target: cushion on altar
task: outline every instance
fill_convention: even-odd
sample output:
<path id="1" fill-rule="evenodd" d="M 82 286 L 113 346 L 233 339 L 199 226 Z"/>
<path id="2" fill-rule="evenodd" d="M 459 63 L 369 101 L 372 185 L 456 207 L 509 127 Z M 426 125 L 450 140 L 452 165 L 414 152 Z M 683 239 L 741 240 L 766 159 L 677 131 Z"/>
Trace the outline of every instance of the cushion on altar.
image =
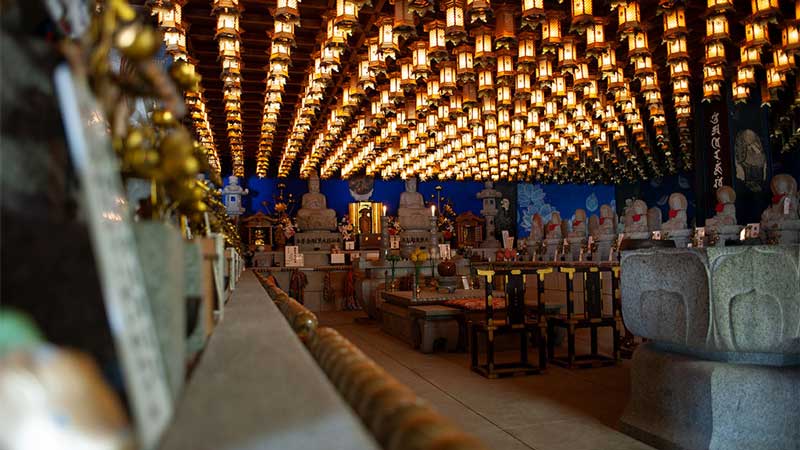
<path id="1" fill-rule="evenodd" d="M 460 299 L 449 300 L 444 303 L 445 305 L 471 311 L 480 311 L 485 310 L 486 300 L 485 298 L 466 298 Z M 492 303 L 494 310 L 506 309 L 506 303 L 504 298 L 492 297 Z"/>

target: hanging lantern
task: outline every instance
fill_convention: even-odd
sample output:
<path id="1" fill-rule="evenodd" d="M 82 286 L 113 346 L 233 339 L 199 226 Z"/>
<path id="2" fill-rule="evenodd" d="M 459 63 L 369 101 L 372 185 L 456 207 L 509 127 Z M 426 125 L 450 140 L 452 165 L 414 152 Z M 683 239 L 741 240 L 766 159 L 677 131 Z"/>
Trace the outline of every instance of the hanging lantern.
<path id="1" fill-rule="evenodd" d="M 711 40 L 718 40 L 729 39 L 729 27 L 727 17 L 722 14 L 717 14 L 706 17 L 706 39 Z"/>
<path id="2" fill-rule="evenodd" d="M 750 93 L 749 87 L 740 84 L 736 81 L 733 81 L 732 86 L 732 96 L 735 103 L 745 103 L 748 101 Z"/>
<path id="3" fill-rule="evenodd" d="M 710 65 L 721 64 L 726 61 L 725 48 L 724 44 L 720 41 L 711 41 L 706 44 L 705 49 L 705 63 Z"/>
<path id="4" fill-rule="evenodd" d="M 673 91 L 673 95 L 687 95 L 690 93 L 689 86 L 689 78 L 680 78 L 678 79 L 673 79 L 672 81 Z"/>
<path id="5" fill-rule="evenodd" d="M 776 67 L 772 64 L 768 64 L 766 67 L 766 77 L 767 85 L 769 89 L 778 89 L 782 88 L 785 81 L 785 75 L 778 71 Z"/>
<path id="6" fill-rule="evenodd" d="M 416 34 L 416 29 L 413 14 L 408 6 L 408 0 L 390 0 L 394 6 L 394 26 L 393 31 L 401 36 L 407 38 Z"/>
<path id="7" fill-rule="evenodd" d="M 535 66 L 536 58 L 535 35 L 531 32 L 523 32 L 519 34 L 518 53 L 517 61 L 521 70 L 530 70 Z"/>
<path id="8" fill-rule="evenodd" d="M 413 75 L 418 79 L 425 78 L 430 71 L 430 66 L 428 61 L 427 48 L 427 43 L 424 41 L 416 41 L 410 45 L 412 53 L 412 57 Z"/>
<path id="9" fill-rule="evenodd" d="M 724 81 L 724 77 L 723 68 L 721 65 L 704 65 L 703 70 L 703 79 L 704 83 L 713 82 L 720 82 Z"/>
<path id="10" fill-rule="evenodd" d="M 478 95 L 490 95 L 494 93 L 494 85 L 492 73 L 492 70 L 488 68 L 478 70 Z"/>
<path id="11" fill-rule="evenodd" d="M 336 15 L 334 21 L 336 26 L 348 31 L 358 25 L 358 18 L 357 16 L 359 8 L 353 0 L 336 0 Z"/>
<path id="12" fill-rule="evenodd" d="M 767 22 L 755 20 L 749 20 L 745 22 L 745 41 L 743 46 L 747 48 L 754 48 L 761 47 L 770 43 L 768 35 Z"/>
<path id="13" fill-rule="evenodd" d="M 537 63 L 536 78 L 538 83 L 542 86 L 548 85 L 552 78 L 552 64 L 551 59 L 544 55 L 537 58 Z"/>
<path id="14" fill-rule="evenodd" d="M 589 55 L 593 55 L 602 51 L 606 48 L 607 44 L 605 40 L 604 28 L 605 24 L 605 19 L 601 18 L 595 18 L 591 26 L 586 29 L 586 53 Z"/>
<path id="15" fill-rule="evenodd" d="M 776 71 L 782 74 L 792 71 L 795 67 L 795 61 L 794 54 L 789 53 L 787 54 L 782 48 L 776 47 L 772 51 L 773 64 Z"/>
<path id="16" fill-rule="evenodd" d="M 783 49 L 787 52 L 796 53 L 800 48 L 800 27 L 798 21 L 792 21 L 786 23 L 784 28 L 781 31 L 782 43 Z"/>
<path id="17" fill-rule="evenodd" d="M 463 44 L 455 48 L 457 66 L 456 67 L 456 71 L 459 81 L 464 82 L 473 81 L 475 78 L 473 62 L 473 56 L 474 48 L 467 44 Z"/>
<path id="18" fill-rule="evenodd" d="M 513 58 L 513 51 L 508 49 L 502 49 L 497 52 L 497 61 L 496 65 L 497 79 L 498 83 L 505 84 L 512 84 L 515 73 Z"/>
<path id="19" fill-rule="evenodd" d="M 425 24 L 424 31 L 428 33 L 429 37 L 428 48 L 428 57 L 433 63 L 447 58 L 448 56 L 447 45 L 445 37 L 445 23 L 439 20 L 434 20 Z"/>
<path id="20" fill-rule="evenodd" d="M 490 0 L 466 0 L 466 10 L 469 15 L 471 19 L 471 23 L 479 22 L 486 23 L 488 18 L 487 16 L 491 11 Z"/>
<path id="21" fill-rule="evenodd" d="M 648 55 L 641 56 L 631 59 L 634 63 L 634 76 L 638 78 L 644 77 L 655 73 L 652 63 L 652 58 Z"/>
<path id="22" fill-rule="evenodd" d="M 374 89 L 375 79 L 372 73 L 369 69 L 369 59 L 367 55 L 363 55 L 359 57 L 358 72 L 358 83 L 365 92 L 368 89 Z"/>
<path id="23" fill-rule="evenodd" d="M 218 37 L 219 56 L 224 59 L 233 59 L 240 60 L 240 43 L 238 38 L 226 35 Z"/>
<path id="24" fill-rule="evenodd" d="M 761 67 L 761 58 L 759 48 L 755 47 L 746 47 L 742 46 L 740 49 L 740 66 L 752 66 Z"/>
<path id="25" fill-rule="evenodd" d="M 522 16 L 523 22 L 529 24 L 537 24 L 545 14 L 544 5 L 544 0 L 522 0 Z"/>
<path id="26" fill-rule="evenodd" d="M 470 82 L 463 85 L 462 92 L 462 102 L 464 107 L 467 108 L 475 106 L 477 103 L 477 87 L 475 83 Z"/>
<path id="27" fill-rule="evenodd" d="M 573 68 L 577 65 L 576 54 L 576 47 L 574 39 L 572 36 L 563 38 L 563 45 L 558 50 L 559 69 L 560 68 L 569 70 Z"/>
<path id="28" fill-rule="evenodd" d="M 379 50 L 383 53 L 384 57 L 390 57 L 394 58 L 399 51 L 396 38 L 393 32 L 393 19 L 388 16 L 382 16 L 375 22 L 379 29 L 378 34 L 378 42 Z"/>
<path id="29" fill-rule="evenodd" d="M 647 33 L 643 31 L 638 31 L 632 33 L 628 35 L 628 52 L 631 57 L 645 53 L 649 54 L 650 50 L 649 49 L 647 37 Z"/>
<path id="30" fill-rule="evenodd" d="M 282 42 L 286 43 L 290 45 L 294 45 L 295 43 L 294 25 L 292 22 L 288 22 L 280 20 L 274 20 L 274 28 L 273 39 Z"/>
<path id="31" fill-rule="evenodd" d="M 688 31 L 686 27 L 685 11 L 683 7 L 676 7 L 673 9 L 667 9 L 663 15 L 664 27 L 664 38 L 667 39 L 673 38 L 677 36 L 685 36 Z"/>
<path id="32" fill-rule="evenodd" d="M 440 71 L 439 76 L 440 87 L 442 94 L 448 97 L 452 95 L 456 88 L 456 70 L 454 62 L 444 62 L 439 65 Z"/>
<path id="33" fill-rule="evenodd" d="M 744 66 L 740 65 L 737 70 L 737 81 L 739 85 L 746 86 L 756 86 L 755 68 L 752 66 Z"/>
<path id="34" fill-rule="evenodd" d="M 562 41 L 561 24 L 561 13 L 554 11 L 548 11 L 545 21 L 541 25 L 541 40 L 543 52 L 553 51 L 560 46 Z"/>
<path id="35" fill-rule="evenodd" d="M 465 21 L 464 16 L 464 0 L 446 0 L 441 4 L 445 12 L 446 22 L 446 27 L 445 31 L 447 39 L 451 42 L 455 44 L 462 42 L 466 37 Z"/>
<path id="36" fill-rule="evenodd" d="M 688 59 L 689 57 L 686 38 L 683 36 L 679 36 L 672 39 L 666 40 L 667 54 L 667 62 L 670 63 L 677 60 Z M 724 46 L 723 49 L 724 52 Z"/>
<path id="37" fill-rule="evenodd" d="M 490 66 L 494 59 L 491 28 L 484 26 L 480 26 L 472 31 L 472 34 L 475 39 L 474 58 L 475 64 L 479 66 Z"/>
<path id="38" fill-rule="evenodd" d="M 717 100 L 721 99 L 721 83 L 717 82 L 704 82 L 703 87 L 703 93 L 704 101 Z"/>
<path id="39" fill-rule="evenodd" d="M 623 2 L 618 5 L 618 31 L 621 35 L 625 35 L 631 32 L 642 29 L 642 25 L 640 21 L 640 7 L 638 1 L 626 1 L 628 2 Z"/>
<path id="40" fill-rule="evenodd" d="M 239 36 L 239 14 L 238 10 L 223 10 L 218 13 L 215 38 L 222 36 Z"/>
<path id="41" fill-rule="evenodd" d="M 495 12 L 495 44 L 497 49 L 505 48 L 509 49 L 517 43 L 515 20 L 514 21 L 515 11 L 514 7 L 509 4 L 505 4 L 500 6 L 499 6 Z"/>
<path id="42" fill-rule="evenodd" d="M 768 18 L 777 15 L 780 11 L 779 7 L 778 0 L 751 0 L 752 16 L 759 18 Z"/>
<path id="43" fill-rule="evenodd" d="M 275 18 L 279 18 L 284 21 L 296 23 L 299 19 L 298 0 L 277 0 L 277 6 L 275 12 Z"/>
<path id="44" fill-rule="evenodd" d="M 733 8 L 733 0 L 707 0 L 707 6 L 708 10 L 716 12 L 722 12 L 734 9 Z"/>
<path id="45" fill-rule="evenodd" d="M 571 0 L 571 7 L 572 19 L 571 23 L 573 28 L 580 30 L 582 30 L 593 23 L 594 19 L 593 15 L 592 0 Z"/>

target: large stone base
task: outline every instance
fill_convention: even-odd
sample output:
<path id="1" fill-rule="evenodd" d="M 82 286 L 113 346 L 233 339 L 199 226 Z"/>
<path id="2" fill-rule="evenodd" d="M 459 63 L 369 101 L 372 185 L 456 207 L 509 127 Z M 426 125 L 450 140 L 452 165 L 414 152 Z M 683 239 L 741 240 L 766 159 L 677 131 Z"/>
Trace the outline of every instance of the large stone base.
<path id="1" fill-rule="evenodd" d="M 653 343 L 646 343 L 639 346 L 634 355 L 631 373 L 631 399 L 621 419 L 622 431 L 659 449 L 680 450 L 762 450 L 797 449 L 800 442 L 800 414 L 796 411 L 800 400 L 800 367 L 783 368 L 735 364 L 707 361 L 660 351 Z"/>
<path id="2" fill-rule="evenodd" d="M 780 222 L 776 228 L 772 228 L 767 225 L 762 224 L 762 231 L 764 235 L 765 243 L 784 245 L 790 245 L 800 243 L 800 220 L 785 220 Z"/>
<path id="3" fill-rule="evenodd" d="M 691 229 L 681 229 L 677 230 L 662 230 L 662 234 L 668 235 L 662 239 L 672 240 L 675 244 L 675 248 L 686 248 L 688 244 L 691 237 L 692 231 Z"/>
<path id="4" fill-rule="evenodd" d="M 301 251 L 329 251 L 333 245 L 338 245 L 341 249 L 342 245 L 341 233 L 326 231 L 309 231 L 297 233 L 294 237 L 295 244 L 299 246 Z"/>

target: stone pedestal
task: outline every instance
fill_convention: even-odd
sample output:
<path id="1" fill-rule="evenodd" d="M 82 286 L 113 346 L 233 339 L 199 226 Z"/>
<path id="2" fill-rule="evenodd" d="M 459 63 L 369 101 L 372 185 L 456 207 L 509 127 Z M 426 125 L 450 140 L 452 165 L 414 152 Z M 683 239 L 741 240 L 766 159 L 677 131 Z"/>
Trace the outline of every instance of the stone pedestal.
<path id="1" fill-rule="evenodd" d="M 649 239 L 651 238 L 651 234 L 648 230 L 643 232 L 630 232 L 632 233 L 625 232 L 624 234 L 624 238 L 628 239 L 639 240 Z"/>
<path id="2" fill-rule="evenodd" d="M 632 397 L 622 421 L 626 432 L 659 448 L 712 449 L 795 448 L 800 439 L 800 417 L 795 410 L 800 397 L 800 282 L 800 245 L 787 246 L 745 246 L 690 249 L 648 249 L 625 252 L 622 256 L 622 306 L 625 323 L 632 333 L 651 340 L 635 352 L 632 370 Z"/>
<path id="3" fill-rule="evenodd" d="M 295 245 L 299 246 L 301 252 L 308 251 L 329 251 L 333 245 L 338 245 L 341 249 L 342 245 L 342 239 L 340 233 L 328 231 L 309 231 L 297 233 L 294 237 Z"/>
<path id="4" fill-rule="evenodd" d="M 611 249 L 613 245 L 617 235 L 610 234 L 598 235 L 595 241 L 597 244 L 597 248 L 595 252 L 593 252 L 592 259 L 597 262 L 602 261 L 608 261 Z"/>
<path id="5" fill-rule="evenodd" d="M 690 229 L 681 229 L 679 230 L 662 230 L 662 234 L 662 239 L 671 240 L 675 242 L 675 248 L 686 248 L 691 238 L 692 230 Z M 667 236 L 663 236 L 665 234 Z"/>
<path id="6" fill-rule="evenodd" d="M 768 229 L 764 230 L 767 242 L 771 244 L 788 245 L 796 244 L 800 243 L 800 220 L 785 220 L 780 222 L 779 221 L 777 228 Z"/>
<path id="7" fill-rule="evenodd" d="M 718 227 L 714 230 L 717 235 L 717 240 L 714 246 L 721 247 L 725 246 L 726 241 L 738 241 L 740 237 L 740 233 L 744 226 L 736 225 L 724 225 Z M 708 231 L 705 236 L 708 240 Z"/>
<path id="8" fill-rule="evenodd" d="M 570 261 L 579 261 L 580 257 L 581 248 L 586 242 L 586 237 L 573 237 L 567 239 L 569 246 L 569 253 L 567 256 Z"/>

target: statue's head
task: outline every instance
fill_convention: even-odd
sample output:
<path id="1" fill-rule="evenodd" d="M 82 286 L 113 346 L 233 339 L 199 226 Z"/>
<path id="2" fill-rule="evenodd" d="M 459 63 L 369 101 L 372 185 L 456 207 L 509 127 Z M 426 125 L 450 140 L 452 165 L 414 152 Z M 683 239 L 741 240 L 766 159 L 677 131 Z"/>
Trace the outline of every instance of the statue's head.
<path id="1" fill-rule="evenodd" d="M 228 179 L 229 185 L 236 186 L 240 185 L 239 184 L 239 180 L 238 176 L 232 175 L 228 177 Z"/>
<path id="2" fill-rule="evenodd" d="M 675 210 L 686 210 L 688 203 L 686 198 L 683 194 L 679 193 L 674 193 L 670 195 L 668 202 L 670 209 Z"/>
<path id="3" fill-rule="evenodd" d="M 647 213 L 648 209 L 646 202 L 642 200 L 635 200 L 632 205 L 633 213 L 643 215 Z"/>
<path id="4" fill-rule="evenodd" d="M 553 211 L 552 213 L 550 222 L 553 223 L 557 224 L 561 222 L 561 219 L 560 212 L 556 211 Z"/>
<path id="5" fill-rule="evenodd" d="M 410 177 L 405 180 L 406 191 L 409 192 L 416 192 L 417 188 L 417 181 L 416 177 Z"/>
<path id="6" fill-rule="evenodd" d="M 778 195 L 794 195 L 797 191 L 797 183 L 795 179 L 790 175 L 786 174 L 779 174 L 774 176 L 771 182 L 771 187 L 773 194 Z"/>
<path id="7" fill-rule="evenodd" d="M 532 218 L 532 222 L 537 225 L 541 227 L 542 225 L 542 218 L 540 214 L 535 212 Z"/>
<path id="8" fill-rule="evenodd" d="M 735 191 L 732 187 L 728 186 L 722 186 L 716 190 L 716 194 L 717 202 L 725 204 L 731 204 L 735 203 L 736 195 Z"/>
<path id="9" fill-rule="evenodd" d="M 309 176 L 308 182 L 309 192 L 314 193 L 319 193 L 320 191 L 320 181 L 318 176 L 316 172 L 312 172 Z"/>
<path id="10" fill-rule="evenodd" d="M 602 204 L 600 208 L 600 216 L 602 217 L 606 217 L 606 218 L 614 216 L 614 212 L 610 205 L 606 204 Z"/>
<path id="11" fill-rule="evenodd" d="M 586 214 L 585 210 L 581 209 L 577 209 L 575 212 L 575 219 L 578 220 L 585 221 L 586 219 Z"/>

